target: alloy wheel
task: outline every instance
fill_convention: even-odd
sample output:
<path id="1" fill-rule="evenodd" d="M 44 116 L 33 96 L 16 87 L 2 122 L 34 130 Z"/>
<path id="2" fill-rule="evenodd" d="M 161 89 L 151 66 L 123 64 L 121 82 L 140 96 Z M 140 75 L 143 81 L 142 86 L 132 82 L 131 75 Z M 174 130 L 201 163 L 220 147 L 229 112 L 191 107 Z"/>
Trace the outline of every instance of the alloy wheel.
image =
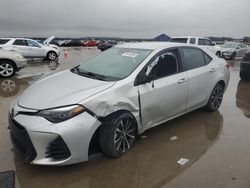
<path id="1" fill-rule="evenodd" d="M 48 59 L 52 61 L 56 59 L 56 54 L 54 52 L 50 52 L 48 55 Z"/>
<path id="2" fill-rule="evenodd" d="M 211 108 L 214 108 L 212 109 L 217 110 L 220 106 L 222 102 L 224 90 L 223 89 L 219 84 L 213 91 L 211 97 Z"/>
<path id="3" fill-rule="evenodd" d="M 12 65 L 8 63 L 2 63 L 4 64 L 0 64 L 0 74 L 1 76 L 6 77 L 10 76 L 14 73 L 14 69 Z"/>
<path id="4" fill-rule="evenodd" d="M 128 150 L 130 149 L 134 142 L 136 137 L 136 128 L 134 123 L 128 118 L 120 121 L 118 126 L 117 127 L 116 131 L 115 129 L 114 141 L 116 149 L 119 153 L 124 153 Z"/>

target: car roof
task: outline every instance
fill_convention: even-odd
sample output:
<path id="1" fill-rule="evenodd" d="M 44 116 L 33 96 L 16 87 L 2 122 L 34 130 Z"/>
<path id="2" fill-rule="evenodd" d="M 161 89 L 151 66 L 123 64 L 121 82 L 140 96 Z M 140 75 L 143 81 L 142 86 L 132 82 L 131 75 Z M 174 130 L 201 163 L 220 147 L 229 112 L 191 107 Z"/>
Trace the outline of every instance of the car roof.
<path id="1" fill-rule="evenodd" d="M 175 39 L 178 38 L 176 39 L 181 38 L 195 38 L 206 39 L 210 39 L 206 37 L 204 37 L 190 36 L 180 36 L 176 37 L 171 37 Z"/>
<path id="2" fill-rule="evenodd" d="M 139 42 L 135 43 L 125 43 L 116 45 L 116 47 L 125 48 L 143 49 L 148 50 L 155 50 L 161 48 L 169 48 L 174 47 L 187 46 L 191 46 L 198 47 L 195 45 L 185 44 L 181 43 L 165 42 Z"/>

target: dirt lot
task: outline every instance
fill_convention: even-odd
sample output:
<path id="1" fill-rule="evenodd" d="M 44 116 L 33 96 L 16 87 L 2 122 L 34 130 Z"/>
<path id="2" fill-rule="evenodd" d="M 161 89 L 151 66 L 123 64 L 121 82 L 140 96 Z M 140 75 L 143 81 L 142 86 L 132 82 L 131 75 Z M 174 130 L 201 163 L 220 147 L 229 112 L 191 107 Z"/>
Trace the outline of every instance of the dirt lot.
<path id="1" fill-rule="evenodd" d="M 101 52 L 94 48 L 67 48 L 68 56 L 65 60 L 63 56 L 56 62 L 51 63 L 45 62 L 30 62 L 27 68 L 23 69 L 18 75 L 11 79 L 0 80 L 0 171 L 12 170 L 16 170 L 16 187 L 24 188 L 65 187 L 69 188 L 78 187 L 99 188 L 124 187 L 147 187 L 210 188 L 229 188 L 233 187 L 242 188 L 250 188 L 250 169 L 249 165 L 250 161 L 250 83 L 239 80 L 239 61 L 230 61 L 230 65 L 231 77 L 229 86 L 224 98 L 223 103 L 219 111 L 214 113 L 208 113 L 201 110 L 198 110 L 159 126 L 144 133 L 143 138 L 138 141 L 133 149 L 126 156 L 116 159 L 111 159 L 105 156 L 101 156 L 97 159 L 88 162 L 66 167 L 52 167 L 36 166 L 24 163 L 24 159 L 21 153 L 13 148 L 9 136 L 7 128 L 8 124 L 8 108 L 12 100 L 23 92 L 30 84 L 44 76 L 52 73 L 72 67 Z M 183 158 L 189 160 L 183 165 L 176 162 Z"/>

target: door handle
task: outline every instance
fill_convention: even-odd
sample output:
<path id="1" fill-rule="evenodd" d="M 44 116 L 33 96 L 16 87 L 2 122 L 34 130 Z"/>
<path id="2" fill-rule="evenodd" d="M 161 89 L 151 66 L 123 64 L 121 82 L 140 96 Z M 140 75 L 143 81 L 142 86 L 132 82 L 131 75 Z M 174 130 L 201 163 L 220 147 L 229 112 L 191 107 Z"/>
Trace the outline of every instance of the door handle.
<path id="1" fill-rule="evenodd" d="M 216 71 L 216 69 L 215 68 L 211 68 L 209 72 L 212 73 Z"/>
<path id="2" fill-rule="evenodd" d="M 181 84 L 187 82 L 188 79 L 187 78 L 183 78 L 179 80 L 178 83 L 179 84 Z"/>

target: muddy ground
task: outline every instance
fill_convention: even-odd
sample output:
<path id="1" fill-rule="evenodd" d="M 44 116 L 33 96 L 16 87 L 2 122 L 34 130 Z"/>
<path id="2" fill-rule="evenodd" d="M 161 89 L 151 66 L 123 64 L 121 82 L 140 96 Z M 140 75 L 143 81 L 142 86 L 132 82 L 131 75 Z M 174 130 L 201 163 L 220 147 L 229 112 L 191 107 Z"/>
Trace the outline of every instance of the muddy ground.
<path id="1" fill-rule="evenodd" d="M 242 188 L 250 188 L 250 135 L 250 82 L 241 81 L 239 77 L 239 60 L 229 62 L 231 75 L 230 83 L 221 107 L 218 112 L 208 113 L 202 110 L 198 110 L 154 128 L 144 133 L 143 138 L 138 141 L 135 146 L 129 153 L 122 157 L 117 159 L 111 159 L 103 155 L 97 159 L 79 164 L 65 167 L 56 167 L 36 166 L 24 163 L 24 159 L 21 153 L 12 147 L 7 128 L 8 124 L 8 108 L 12 100 L 19 95 L 31 84 L 42 77 L 46 75 L 72 67 L 92 57 L 101 52 L 95 48 L 67 48 L 68 56 L 65 60 L 63 55 L 58 62 L 44 62 L 38 61 L 30 62 L 26 68 L 22 70 L 12 79 L 0 79 L 0 171 L 13 170 L 16 172 L 16 187 L 21 188 L 67 187 L 68 188 L 78 187 L 97 188 L 149 187 L 156 188 L 160 187 L 197 188 L 229 188 L 233 187 Z M 177 162 L 181 159 L 187 159 L 182 166 Z"/>

